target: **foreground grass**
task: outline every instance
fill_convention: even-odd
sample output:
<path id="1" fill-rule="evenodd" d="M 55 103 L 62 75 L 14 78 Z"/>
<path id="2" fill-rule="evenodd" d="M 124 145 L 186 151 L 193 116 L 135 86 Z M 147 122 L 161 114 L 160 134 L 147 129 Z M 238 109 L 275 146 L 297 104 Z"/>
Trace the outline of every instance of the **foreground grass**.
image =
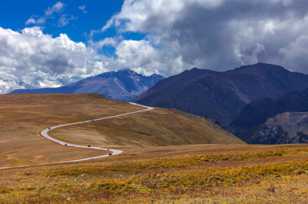
<path id="1" fill-rule="evenodd" d="M 102 162 L 88 163 L 73 165 L 42 167 L 29 169 L 4 171 L 0 172 L 0 203 L 274 203 L 305 203 L 308 193 L 308 146 L 293 146 L 262 148 L 250 146 L 248 151 L 246 146 L 218 151 L 209 151 L 205 145 L 204 150 L 186 152 L 152 155 L 148 157 L 137 155 L 133 157 L 124 155 L 117 158 L 109 159 Z"/>

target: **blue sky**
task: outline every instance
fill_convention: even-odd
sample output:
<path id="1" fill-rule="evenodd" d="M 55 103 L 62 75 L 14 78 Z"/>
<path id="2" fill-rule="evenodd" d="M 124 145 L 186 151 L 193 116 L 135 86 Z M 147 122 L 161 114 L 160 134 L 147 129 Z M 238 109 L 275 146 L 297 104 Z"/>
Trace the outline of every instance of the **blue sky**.
<path id="1" fill-rule="evenodd" d="M 62 2 L 64 6 L 60 13 L 53 16 L 49 21 L 41 25 L 45 33 L 51 34 L 55 36 L 65 32 L 73 41 L 86 41 L 88 33 L 92 30 L 99 30 L 111 17 L 111 16 L 120 11 L 123 1 L 121 0 L 63 0 Z M 43 16 L 45 11 L 60 1 L 52 0 L 29 0 L 25 1 L 15 0 L 2 0 L 0 6 L 0 27 L 9 28 L 16 30 L 20 30 L 26 27 L 26 21 L 30 18 Z M 62 14 L 72 19 L 67 25 L 63 26 L 58 25 L 57 21 Z M 109 31 L 100 34 L 99 38 L 115 35 L 110 29 Z"/>

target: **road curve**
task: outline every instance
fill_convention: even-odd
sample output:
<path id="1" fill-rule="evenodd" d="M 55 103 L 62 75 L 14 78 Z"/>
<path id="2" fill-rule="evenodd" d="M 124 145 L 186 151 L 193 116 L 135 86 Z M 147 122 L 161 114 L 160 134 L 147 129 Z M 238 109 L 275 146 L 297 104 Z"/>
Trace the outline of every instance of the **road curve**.
<path id="1" fill-rule="evenodd" d="M 102 155 L 74 160 L 63 161 L 59 162 L 49 163 L 50 164 L 59 164 L 74 163 L 93 160 L 104 158 L 115 155 L 120 155 L 123 151 L 116 149 L 110 149 L 92 146 L 81 145 L 70 143 L 54 138 L 49 135 L 49 132 L 56 129 L 72 126 L 80 125 L 88 123 L 117 118 L 124 117 L 122 116 L 127 116 L 139 113 L 146 112 L 150 111 L 154 109 L 153 107 L 146 106 L 135 103 L 130 102 L 129 104 L 136 106 L 142 107 L 143 109 L 131 112 L 124 113 L 111 116 L 107 116 L 99 118 L 93 119 L 77 122 L 62 124 L 50 127 L 47 128 L 41 131 L 40 135 L 44 138 L 53 142 L 59 145 L 76 148 L 85 149 L 97 150 L 106 151 L 110 152 L 110 153 Z M 7 167 L 0 167 L 0 170 L 8 169 L 23 168 L 31 167 L 30 164 L 29 166 Z M 49 165 L 47 164 L 41 164 L 44 165 Z M 40 165 L 35 165 L 38 166 Z"/>
<path id="2" fill-rule="evenodd" d="M 69 143 L 56 139 L 50 136 L 48 133 L 53 130 L 66 127 L 79 125 L 94 122 L 111 119 L 136 114 L 138 113 L 150 111 L 154 109 L 153 107 L 146 106 L 131 102 L 130 104 L 136 106 L 142 107 L 143 109 L 137 111 L 129 112 L 111 116 L 107 116 L 99 118 L 88 120 L 78 122 L 62 124 L 50 127 L 45 129 L 41 131 L 41 136 L 55 143 L 63 146 L 70 147 L 85 149 L 99 150 L 103 151 L 107 151 L 111 152 L 109 154 L 92 157 L 85 158 L 76 160 L 72 160 L 63 162 L 61 163 L 70 163 L 86 161 L 98 159 L 103 158 L 114 155 L 118 155 L 122 153 L 122 151 L 117 149 L 110 149 L 92 146 L 81 145 Z"/>

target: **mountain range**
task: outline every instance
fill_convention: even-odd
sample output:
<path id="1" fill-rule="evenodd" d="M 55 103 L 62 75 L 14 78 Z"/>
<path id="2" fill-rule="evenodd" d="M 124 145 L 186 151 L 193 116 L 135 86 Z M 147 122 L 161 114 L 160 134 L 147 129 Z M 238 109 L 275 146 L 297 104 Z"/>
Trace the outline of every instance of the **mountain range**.
<path id="1" fill-rule="evenodd" d="M 162 80 L 146 92 L 140 96 L 138 102 L 146 105 L 170 108 L 175 108 L 187 112 L 212 119 L 222 126 L 227 128 L 238 116 L 246 105 L 265 98 L 273 99 L 281 97 L 286 94 L 295 91 L 300 91 L 308 87 L 308 75 L 289 71 L 283 67 L 275 65 L 262 63 L 252 65 L 244 66 L 232 70 L 221 72 L 195 68 L 172 77 Z"/>
<path id="2" fill-rule="evenodd" d="M 292 72 L 281 66 L 263 63 L 244 66 L 227 71 L 221 72 L 196 68 L 191 69 L 177 75 L 163 79 L 160 75 L 143 76 L 130 70 L 123 70 L 115 72 L 108 72 L 95 76 L 58 88 L 51 88 L 16 90 L 12 93 L 93 93 L 99 94 L 110 99 L 129 101 L 133 101 L 150 106 L 168 108 L 174 108 L 186 112 L 205 117 L 213 121 L 248 143 L 272 144 L 283 143 L 293 143 L 308 142 L 308 106 L 308 75 L 300 73 Z"/>
<path id="3" fill-rule="evenodd" d="M 13 91 L 12 94 L 32 94 L 65 93 L 91 93 L 98 94 L 110 99 L 128 101 L 133 100 L 139 95 L 143 92 L 150 88 L 164 77 L 155 74 L 150 76 L 145 76 L 137 73 L 127 69 L 118 71 L 108 72 L 95 76 L 84 79 L 71 84 L 56 88 L 25 89 L 21 89 Z"/>

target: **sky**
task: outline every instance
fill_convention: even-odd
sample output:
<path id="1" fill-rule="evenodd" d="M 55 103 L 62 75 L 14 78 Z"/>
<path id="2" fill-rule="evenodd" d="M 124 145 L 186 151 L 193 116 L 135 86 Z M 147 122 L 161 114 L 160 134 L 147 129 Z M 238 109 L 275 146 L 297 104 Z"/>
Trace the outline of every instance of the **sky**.
<path id="1" fill-rule="evenodd" d="M 19 31 L 26 27 L 30 27 L 34 25 L 42 27 L 45 32 L 54 36 L 56 36 L 62 33 L 66 33 L 73 41 L 86 41 L 88 32 L 95 29 L 99 29 L 115 13 L 120 11 L 123 1 L 119 0 L 68 0 L 64 1 L 50 0 L 29 0 L 25 1 L 11 0 L 3 0 L 0 5 L 0 19 L 1 27 L 8 28 Z M 31 20 L 28 19 L 33 19 L 37 20 L 40 19 L 45 22 L 35 24 L 31 24 Z M 112 34 L 108 33 L 105 37 Z M 49 12 L 47 16 L 45 12 Z M 27 25 L 27 20 L 29 21 Z"/>
<path id="2" fill-rule="evenodd" d="M 122 69 L 131 69 L 146 75 L 157 73 L 166 76 L 170 76 L 194 67 L 222 71 L 249 64 L 264 62 L 282 65 L 292 71 L 308 73 L 308 50 L 308 2 L 303 0 L 154 0 L 35 0 L 20 1 L 14 0 L 3 0 L 0 4 L 0 93 L 6 93 L 19 88 L 57 87 L 90 76 L 104 72 Z"/>

